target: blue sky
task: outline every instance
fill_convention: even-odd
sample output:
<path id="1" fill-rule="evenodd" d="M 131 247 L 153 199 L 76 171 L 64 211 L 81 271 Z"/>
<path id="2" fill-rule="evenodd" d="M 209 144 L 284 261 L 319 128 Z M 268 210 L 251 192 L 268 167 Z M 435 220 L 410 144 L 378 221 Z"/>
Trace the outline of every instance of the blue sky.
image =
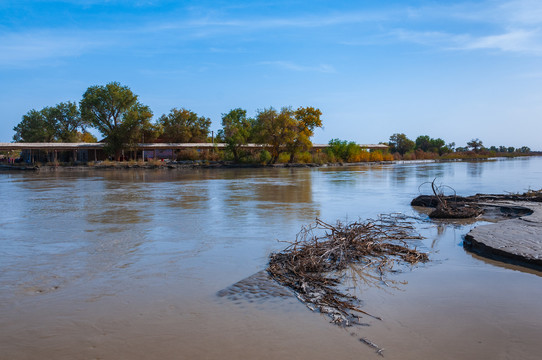
<path id="1" fill-rule="evenodd" d="M 89 86 L 118 81 L 138 94 L 141 102 L 151 107 L 156 118 L 175 107 L 184 107 L 212 119 L 212 130 L 219 130 L 221 114 L 240 106 L 253 116 L 257 109 L 287 106 L 315 106 L 323 111 L 324 128 L 316 133 L 313 142 L 326 143 L 333 137 L 365 144 L 388 141 L 390 134 L 401 132 L 413 139 L 419 135 L 438 137 L 461 146 L 473 138 L 480 138 L 486 145 L 527 146 L 542 151 L 542 1 L 527 0 L 462 2 L 454 1 L 177 1 L 114 0 L 48 1 L 42 0 L 0 1 L 0 142 L 11 141 L 14 127 L 26 112 L 66 101 L 78 101 Z"/>

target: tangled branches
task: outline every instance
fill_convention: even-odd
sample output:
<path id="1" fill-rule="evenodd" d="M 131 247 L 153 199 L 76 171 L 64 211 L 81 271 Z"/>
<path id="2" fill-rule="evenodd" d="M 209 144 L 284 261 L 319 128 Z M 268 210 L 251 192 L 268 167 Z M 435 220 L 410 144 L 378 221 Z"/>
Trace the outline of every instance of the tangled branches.
<path id="1" fill-rule="evenodd" d="M 346 268 L 352 264 L 376 270 L 383 282 L 384 273 L 392 269 L 394 262 L 413 264 L 429 260 L 427 254 L 409 248 L 406 239 L 420 239 L 420 235 L 415 235 L 411 223 L 397 215 L 383 215 L 377 220 L 370 220 L 345 224 L 339 222 L 334 226 L 317 219 L 316 224 L 302 229 L 293 243 L 281 252 L 272 254 L 267 271 L 276 281 L 294 290 L 298 298 L 312 310 L 317 310 L 331 317 L 333 323 L 343 326 L 359 324 L 360 314 L 372 316 L 359 308 L 359 299 L 341 290 L 341 275 Z M 316 236 L 315 231 L 324 231 L 324 235 Z"/>

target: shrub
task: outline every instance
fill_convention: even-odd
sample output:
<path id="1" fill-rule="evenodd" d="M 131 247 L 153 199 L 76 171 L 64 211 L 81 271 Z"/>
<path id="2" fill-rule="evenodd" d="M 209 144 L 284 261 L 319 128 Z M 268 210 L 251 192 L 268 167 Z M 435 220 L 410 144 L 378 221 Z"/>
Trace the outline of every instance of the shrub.
<path id="1" fill-rule="evenodd" d="M 269 151 L 265 150 L 261 150 L 259 155 L 259 159 L 262 164 L 266 164 L 270 162 L 272 158 L 272 157 Z"/>
<path id="2" fill-rule="evenodd" d="M 382 152 L 377 150 L 378 151 L 374 151 L 370 152 L 370 161 L 383 161 L 383 157 Z"/>
<path id="3" fill-rule="evenodd" d="M 290 159 L 290 154 L 286 152 L 282 152 L 281 154 L 280 152 L 277 162 L 280 163 L 288 163 Z"/>
<path id="4" fill-rule="evenodd" d="M 312 155 L 308 152 L 302 152 L 298 154 L 296 158 L 297 158 L 297 162 L 302 163 L 309 163 L 313 162 Z"/>
<path id="5" fill-rule="evenodd" d="M 199 152 L 195 149 L 182 149 L 175 155 L 176 160 L 197 160 L 201 157 L 200 156 Z"/>
<path id="6" fill-rule="evenodd" d="M 403 160 L 416 160 L 416 156 L 414 152 L 412 151 L 410 151 L 406 153 L 403 156 Z"/>
<path id="7" fill-rule="evenodd" d="M 324 164 L 330 162 L 328 155 L 326 153 L 319 151 L 318 151 L 312 155 L 312 162 L 318 164 Z"/>
<path id="8" fill-rule="evenodd" d="M 387 152 L 386 152 L 384 153 L 383 154 L 383 160 L 386 161 L 392 161 L 394 160 L 394 156 L 391 154 Z"/>

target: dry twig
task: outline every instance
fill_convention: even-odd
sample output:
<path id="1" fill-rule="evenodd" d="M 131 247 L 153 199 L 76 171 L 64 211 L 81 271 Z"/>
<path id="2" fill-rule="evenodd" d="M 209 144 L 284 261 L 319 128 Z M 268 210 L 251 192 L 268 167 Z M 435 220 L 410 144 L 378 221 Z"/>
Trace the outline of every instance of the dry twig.
<path id="1" fill-rule="evenodd" d="M 392 268 L 394 262 L 413 264 L 429 260 L 427 254 L 408 247 L 407 239 L 421 239 L 419 235 L 414 234 L 414 229 L 411 223 L 397 215 L 383 215 L 377 220 L 370 220 L 345 224 L 339 222 L 334 226 L 316 218 L 316 224 L 302 229 L 293 243 L 281 252 L 272 254 L 267 271 L 276 281 L 294 290 L 297 297 L 313 311 L 317 310 L 331 317 L 333 323 L 343 326 L 359 324 L 360 314 L 368 315 L 380 320 L 380 318 L 367 313 L 359 308 L 359 300 L 354 296 L 340 290 L 341 274 L 348 266 L 353 264 L 376 271 L 381 282 L 385 283 L 384 274 Z M 315 230 L 324 231 L 324 235 L 318 236 L 314 235 Z"/>

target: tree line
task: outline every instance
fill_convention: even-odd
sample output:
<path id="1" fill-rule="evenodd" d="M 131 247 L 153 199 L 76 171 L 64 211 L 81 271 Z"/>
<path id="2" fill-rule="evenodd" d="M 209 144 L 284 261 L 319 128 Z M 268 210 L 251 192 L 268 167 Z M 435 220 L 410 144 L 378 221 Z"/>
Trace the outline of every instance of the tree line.
<path id="1" fill-rule="evenodd" d="M 33 109 L 23 116 L 22 121 L 14 128 L 15 134 L 12 138 L 18 142 L 94 142 L 98 140 L 88 132 L 88 128 L 94 128 L 101 134 L 106 145 L 104 150 L 118 160 L 123 150 L 133 149 L 137 143 L 167 142 L 176 143 L 192 143 L 209 142 L 211 120 L 185 108 L 174 108 L 167 114 L 161 115 L 156 121 L 152 121 L 153 113 L 149 107 L 141 103 L 131 89 L 115 81 L 102 86 L 92 86 L 87 89 L 78 105 L 72 101 L 37 110 Z M 271 107 L 262 110 L 258 110 L 254 118 L 247 117 L 247 111 L 238 107 L 222 115 L 222 128 L 217 135 L 217 141 L 225 142 L 235 161 L 240 161 L 243 156 L 242 146 L 249 143 L 268 144 L 268 149 L 263 155 L 268 162 L 275 163 L 283 151 L 288 153 L 290 162 L 295 161 L 296 155 L 309 149 L 312 145 L 310 138 L 314 133 L 315 128 L 322 126 L 321 110 L 311 107 L 300 107 L 294 110 L 290 107 L 284 107 L 279 111 Z"/>
<path id="2" fill-rule="evenodd" d="M 525 146 L 518 148 L 502 146 L 485 148 L 481 140 L 473 139 L 464 147 L 455 147 L 455 143 L 446 143 L 443 139 L 422 135 L 411 141 L 404 133 L 394 133 L 384 144 L 388 146 L 387 150 L 368 151 L 351 141 L 332 139 L 324 151 L 308 153 L 312 146 L 311 138 L 316 128 L 322 127 L 321 111 L 313 107 L 284 107 L 279 110 L 271 108 L 257 110 L 254 117 L 247 116 L 247 111 L 239 107 L 222 114 L 221 120 L 222 128 L 217 132 L 216 141 L 226 143 L 226 153 L 223 157 L 239 162 L 259 162 L 263 163 L 290 162 L 353 162 L 370 161 L 493 156 L 497 154 L 530 154 L 530 148 Z M 139 101 L 138 96 L 127 87 L 117 82 L 112 82 L 102 86 L 91 86 L 85 91 L 79 104 L 67 101 L 39 110 L 32 109 L 22 117 L 22 121 L 15 127 L 13 139 L 18 142 L 98 142 L 88 129 L 95 129 L 102 135 L 106 153 L 118 161 L 123 150 L 134 150 L 137 143 L 202 143 L 211 141 L 209 136 L 211 120 L 185 108 L 172 108 L 168 114 L 164 114 L 154 121 L 151 109 Z M 266 144 L 265 149 L 261 149 L 257 155 L 242 146 L 250 143 Z"/>
<path id="3" fill-rule="evenodd" d="M 414 141 L 410 139 L 403 133 L 396 133 L 391 135 L 388 143 L 390 152 L 397 158 L 408 159 L 419 159 L 440 157 L 445 158 L 468 157 L 477 157 L 492 156 L 510 154 L 527 154 L 531 153 L 531 149 L 527 146 L 523 146 L 518 148 L 503 146 L 495 146 L 485 147 L 480 139 L 476 138 L 469 141 L 465 147 L 457 147 L 454 142 L 446 144 L 444 140 L 440 138 L 433 139 L 427 135 L 418 136 Z"/>

